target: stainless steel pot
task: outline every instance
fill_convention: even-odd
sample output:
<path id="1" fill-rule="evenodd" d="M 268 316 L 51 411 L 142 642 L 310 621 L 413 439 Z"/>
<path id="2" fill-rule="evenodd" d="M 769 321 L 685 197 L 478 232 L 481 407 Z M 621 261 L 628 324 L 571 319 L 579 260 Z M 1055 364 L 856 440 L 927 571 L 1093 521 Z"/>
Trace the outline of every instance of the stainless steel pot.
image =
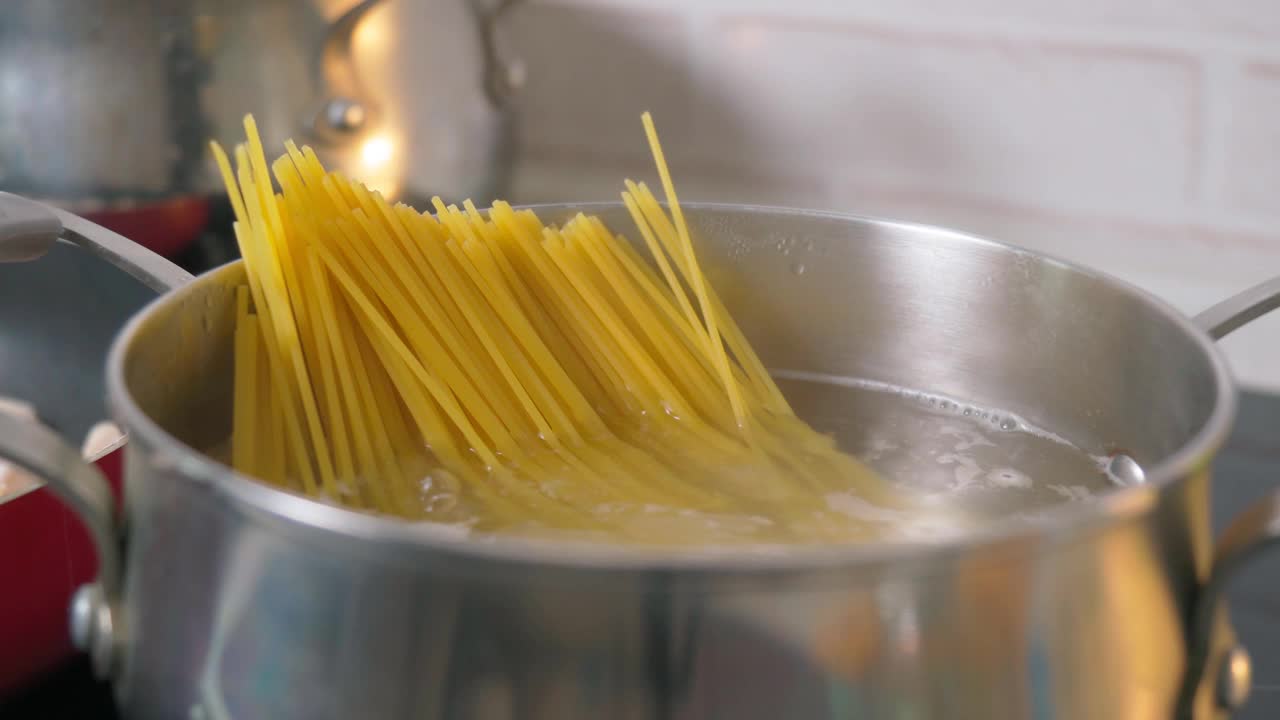
<path id="1" fill-rule="evenodd" d="M 243 138 L 242 118 L 253 112 L 265 143 L 276 148 L 289 137 L 314 143 L 327 164 L 375 184 L 393 194 L 489 197 L 501 183 L 508 140 L 506 99 L 519 80 L 518 64 L 502 55 L 494 30 L 515 0 L 329 0 L 195 0 L 179 3 L 132 0 L 86 3 L 69 0 L 9 0 L 0 6 L 0 188 L 83 208 L 96 204 L 137 203 L 213 192 L 221 186 L 206 152 L 210 136 L 228 144 Z"/>
<path id="2" fill-rule="evenodd" d="M 1124 282 L 1037 254 L 938 228 L 804 211 L 699 204 L 686 210 L 725 300 L 770 367 L 867 378 L 928 389 L 1009 410 L 1070 437 L 1101 439 L 1124 448 L 1144 465 L 1146 481 L 1087 502 L 1061 505 L 1035 522 L 1010 520 L 945 543 L 806 548 L 782 555 L 633 550 L 571 542 L 465 538 L 435 527 L 390 521 L 331 507 L 240 477 L 198 450 L 222 442 L 229 426 L 233 288 L 244 279 L 240 264 L 227 265 L 163 296 L 133 319 L 114 344 L 107 371 L 111 408 L 128 433 L 125 513 L 113 515 L 100 479 L 51 433 L 0 417 L 0 454 L 45 477 L 80 513 L 98 541 L 103 570 L 72 605 L 72 634 L 114 685 L 127 717 L 743 718 L 1212 718 L 1239 706 L 1248 694 L 1248 656 L 1232 637 L 1221 602 L 1222 589 L 1242 563 L 1280 538 L 1280 491 L 1243 513 L 1215 549 L 1209 527 L 1209 465 L 1235 414 L 1235 389 L 1214 339 L 1280 303 L 1280 281 L 1251 290 L 1191 320 Z M 47 243 L 58 223 L 28 207 L 31 244 Z M 589 209 L 624 228 L 625 210 L 602 204 Z M 159 282 L 162 268 L 133 259 L 133 270 Z M 785 257 L 770 249 L 781 244 L 806 250 Z M 547 220 L 578 209 L 543 208 Z"/>

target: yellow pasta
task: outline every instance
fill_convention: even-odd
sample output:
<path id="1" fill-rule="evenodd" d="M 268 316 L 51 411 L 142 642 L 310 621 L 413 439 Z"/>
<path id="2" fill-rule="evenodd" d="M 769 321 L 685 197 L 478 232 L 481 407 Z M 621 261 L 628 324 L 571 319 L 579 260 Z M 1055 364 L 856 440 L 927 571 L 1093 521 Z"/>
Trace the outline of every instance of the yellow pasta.
<path id="1" fill-rule="evenodd" d="M 232 458 L 233 466 L 251 473 L 258 468 L 251 466 L 251 460 L 257 456 L 256 445 L 258 438 L 255 413 L 258 389 L 257 350 L 259 341 L 257 333 L 256 317 L 250 317 L 248 291 L 246 285 L 237 288 L 237 320 L 234 341 L 234 370 L 235 378 L 233 406 Z"/>
<path id="2" fill-rule="evenodd" d="M 459 523 L 484 531 L 573 532 L 644 542 L 858 539 L 869 531 L 828 510 L 825 493 L 853 489 L 881 505 L 904 502 L 871 472 L 797 417 L 704 275 L 650 116 L 642 121 L 666 199 L 665 208 L 643 183 L 626 182 L 622 198 L 650 258 L 595 216 L 579 215 L 558 226 L 498 201 L 489 211 L 432 200 L 433 215 L 395 204 L 339 173 L 326 171 L 312 150 L 287 141 L 284 153 L 268 165 L 252 117 L 245 118 L 246 142 L 231 154 L 212 146 L 231 201 L 248 281 L 237 292 L 231 463 L 242 474 L 354 508 L 416 521 Z"/>

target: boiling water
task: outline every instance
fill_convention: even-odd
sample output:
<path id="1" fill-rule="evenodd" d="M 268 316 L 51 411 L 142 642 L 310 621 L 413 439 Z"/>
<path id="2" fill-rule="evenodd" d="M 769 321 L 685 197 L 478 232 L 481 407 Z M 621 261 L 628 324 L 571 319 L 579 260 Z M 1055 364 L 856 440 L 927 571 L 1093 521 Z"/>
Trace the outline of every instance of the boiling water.
<path id="1" fill-rule="evenodd" d="M 870 535 L 861 535 L 860 540 L 943 540 L 1011 518 L 1034 519 L 1044 511 L 1064 503 L 1085 502 L 1095 495 L 1132 480 L 1109 473 L 1113 459 L 1091 453 L 1050 431 L 1035 426 L 1014 414 L 987 409 L 946 397 L 877 383 L 799 373 L 779 373 L 776 380 L 798 414 L 816 429 L 833 436 L 843 450 L 862 459 L 885 478 L 908 489 L 923 500 L 919 507 L 910 511 L 888 510 L 863 501 L 855 491 L 828 493 L 823 499 L 830 516 L 844 519 L 851 526 L 875 528 Z M 664 545 L 752 545 L 760 550 L 801 542 L 823 542 L 822 535 L 800 524 L 782 528 L 768 513 L 715 515 L 662 506 L 633 507 L 610 505 L 597 508 L 598 517 Z M 499 528 L 500 532 L 547 537 L 594 538 L 578 531 L 568 534 L 532 524 Z M 597 539 L 617 540 L 602 533 Z"/>
<path id="2" fill-rule="evenodd" d="M 1081 502 L 1123 482 L 1109 472 L 1112 458 L 1091 454 L 1052 432 L 1032 425 L 1016 415 L 972 405 L 950 398 L 877 383 L 786 372 L 778 376 L 779 385 L 798 414 L 818 430 L 833 434 L 841 448 L 859 457 L 891 481 L 929 495 L 972 514 L 1005 517 L 1012 514 L 1034 517 L 1041 511 L 1065 502 Z M 850 501 L 833 496 L 832 502 L 846 503 Z"/>
<path id="3" fill-rule="evenodd" d="M 971 405 L 955 399 L 872 382 L 788 372 L 777 374 L 778 384 L 799 416 L 819 431 L 832 435 L 843 450 L 861 459 L 886 478 L 924 499 L 920 510 L 894 511 L 868 504 L 853 491 L 828 493 L 823 499 L 829 518 L 846 519 L 850 526 L 872 526 L 875 540 L 944 540 L 971 529 L 1014 518 L 1033 519 L 1047 509 L 1066 503 L 1085 502 L 1096 494 L 1133 481 L 1136 465 L 1127 473 L 1111 474 L 1114 459 L 1090 453 L 1052 432 L 1032 425 L 1016 415 Z M 599 518 L 663 545 L 753 545 L 761 549 L 799 542 L 821 541 L 803 527 L 783 527 L 766 513 L 709 514 L 676 507 L 602 505 L 594 511 Z M 532 523 L 495 526 L 484 517 L 467 511 L 466 490 L 439 473 L 422 478 L 423 510 L 444 503 L 454 508 L 448 526 L 453 531 L 483 537 L 495 534 L 617 541 L 613 534 L 562 531 Z M 210 453 L 226 461 L 226 446 Z"/>

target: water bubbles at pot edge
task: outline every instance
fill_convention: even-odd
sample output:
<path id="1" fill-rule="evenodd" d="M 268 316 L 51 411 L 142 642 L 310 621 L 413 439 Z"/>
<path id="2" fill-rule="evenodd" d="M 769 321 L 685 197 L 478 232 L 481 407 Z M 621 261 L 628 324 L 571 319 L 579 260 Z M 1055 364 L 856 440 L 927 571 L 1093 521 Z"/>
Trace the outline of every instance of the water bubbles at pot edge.
<path id="1" fill-rule="evenodd" d="M 802 263 L 797 262 L 791 264 L 790 269 L 791 273 L 797 275 L 803 275 L 806 271 L 806 266 Z"/>
<path id="2" fill-rule="evenodd" d="M 797 245 L 797 240 L 794 238 L 785 237 L 778 240 L 775 246 L 776 251 L 783 255 L 790 255 L 792 251 Z"/>
<path id="3" fill-rule="evenodd" d="M 419 496 L 423 511 L 429 514 L 452 511 L 458 504 L 461 494 L 461 487 L 458 479 L 448 471 L 438 467 L 420 481 Z"/>
<path id="4" fill-rule="evenodd" d="M 1117 453 L 1105 459 L 1104 472 L 1111 481 L 1120 486 L 1131 486 L 1145 483 L 1145 473 L 1139 464 L 1130 456 L 1124 453 Z"/>

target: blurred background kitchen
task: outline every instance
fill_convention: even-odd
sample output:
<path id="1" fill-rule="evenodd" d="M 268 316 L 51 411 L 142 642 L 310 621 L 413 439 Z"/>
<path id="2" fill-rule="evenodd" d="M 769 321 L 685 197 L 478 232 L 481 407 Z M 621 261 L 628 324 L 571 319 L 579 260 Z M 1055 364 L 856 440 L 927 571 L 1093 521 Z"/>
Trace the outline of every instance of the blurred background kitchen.
<path id="1" fill-rule="evenodd" d="M 405 200 L 507 197 L 522 202 L 616 198 L 622 177 L 649 174 L 638 114 L 653 110 L 685 198 L 837 209 L 955 226 L 1102 268 L 1145 287 L 1190 313 L 1280 270 L 1280 5 L 1265 0 L 1128 2 L 1109 0 L 646 0 L 206 0 L 202 2 L 7 0 L 0 25 L 0 188 L 57 200 L 195 268 L 225 262 L 234 252 L 205 141 L 241 138 L 241 114 L 255 112 L 271 150 L 289 136 L 315 145 L 327 161 Z M 1280 318 L 1275 316 L 1223 343 L 1245 386 L 1280 391 Z"/>
<path id="2" fill-rule="evenodd" d="M 0 189 L 46 199 L 90 217 L 198 271 L 235 258 L 228 213 L 206 146 L 208 139 L 235 142 L 244 112 L 255 113 L 271 154 L 288 136 L 313 145 L 327 163 L 406 201 L 508 198 L 514 202 L 616 199 L 623 178 L 652 176 L 638 114 L 653 111 L 683 198 L 822 208 L 948 225 L 1077 261 L 1131 280 L 1190 314 L 1280 271 L 1280 3 L 1270 0 L 558 0 L 5 0 L 0 6 Z M 1237 494 L 1215 499 L 1215 515 L 1227 516 L 1273 479 L 1280 452 L 1273 434 L 1276 408 L 1250 401 L 1219 481 Z M 1280 626 L 1275 617 L 1277 591 L 1255 584 L 1235 601 L 1236 619 L 1255 654 L 1258 718 L 1280 705 Z M 1244 387 L 1280 393 L 1280 315 L 1273 314 L 1222 343 Z M 29 302 L 19 280 L 32 271 L 11 266 L 0 271 L 0 304 Z"/>

